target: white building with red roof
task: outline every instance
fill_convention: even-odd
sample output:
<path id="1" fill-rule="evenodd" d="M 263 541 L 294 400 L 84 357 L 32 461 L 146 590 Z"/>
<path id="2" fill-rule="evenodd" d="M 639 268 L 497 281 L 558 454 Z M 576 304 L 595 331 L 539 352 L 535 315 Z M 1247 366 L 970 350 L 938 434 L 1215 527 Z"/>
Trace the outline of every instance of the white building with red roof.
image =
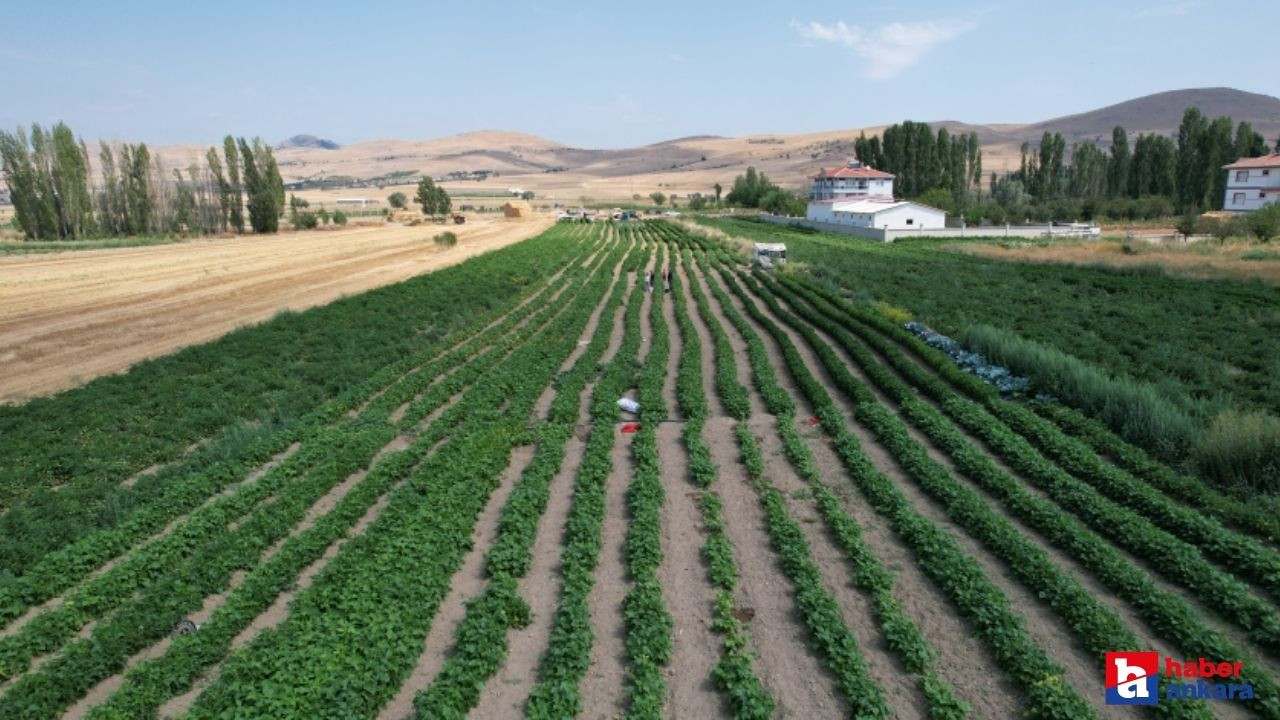
<path id="1" fill-rule="evenodd" d="M 1235 212 L 1249 212 L 1280 200 L 1280 147 L 1277 151 L 1265 156 L 1240 159 L 1223 167 L 1228 172 L 1223 209 Z"/>
<path id="2" fill-rule="evenodd" d="M 855 160 L 841 166 L 821 169 L 813 179 L 811 198 L 807 207 L 806 219 L 815 222 L 890 230 L 940 229 L 945 227 L 945 211 L 913 202 L 893 199 L 894 175 L 869 167 Z"/>
<path id="3" fill-rule="evenodd" d="M 848 199 L 875 196 L 893 197 L 893 187 L 894 175 L 865 165 L 854 159 L 843 166 L 821 169 L 813 179 L 811 199 L 816 200 Z"/>

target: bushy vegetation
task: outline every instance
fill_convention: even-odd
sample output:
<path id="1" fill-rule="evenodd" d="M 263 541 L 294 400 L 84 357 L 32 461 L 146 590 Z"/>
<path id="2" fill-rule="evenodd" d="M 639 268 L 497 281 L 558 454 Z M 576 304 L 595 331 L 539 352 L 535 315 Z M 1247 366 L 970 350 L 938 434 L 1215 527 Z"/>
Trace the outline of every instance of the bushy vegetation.
<path id="1" fill-rule="evenodd" d="M 438 246 L 447 248 L 455 246 L 458 240 L 456 234 L 451 231 L 444 231 L 433 236 L 432 241 Z"/>
<path id="2" fill-rule="evenodd" d="M 749 166 L 744 175 L 736 176 L 731 190 L 725 197 L 726 203 L 732 206 L 760 209 L 773 214 L 791 216 L 804 216 L 806 209 L 806 203 L 804 199 L 779 187 L 767 178 L 765 174 Z"/>

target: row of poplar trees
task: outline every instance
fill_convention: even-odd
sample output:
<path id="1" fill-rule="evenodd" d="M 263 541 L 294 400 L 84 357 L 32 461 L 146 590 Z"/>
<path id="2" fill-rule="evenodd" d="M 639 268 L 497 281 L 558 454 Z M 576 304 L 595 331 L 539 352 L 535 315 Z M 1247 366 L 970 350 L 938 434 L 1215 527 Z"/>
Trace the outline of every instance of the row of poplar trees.
<path id="1" fill-rule="evenodd" d="M 217 148 L 209 148 L 202 162 L 192 160 L 185 172 L 178 168 L 167 174 L 159 157 L 151 154 L 145 143 L 112 145 L 100 143 L 98 156 L 99 182 L 95 185 L 91 178 L 88 148 L 82 139 L 76 139 L 68 126 L 61 122 L 47 129 L 33 124 L 29 135 L 20 125 L 13 134 L 0 129 L 0 166 L 14 207 L 16 225 L 29 240 L 57 240 L 167 233 L 193 233 L 246 232 L 246 209 L 249 226 L 256 233 L 276 232 L 285 203 L 282 179 L 270 147 L 256 137 L 252 143 L 227 135 L 220 154 Z"/>
<path id="2" fill-rule="evenodd" d="M 1118 126 L 1113 129 L 1110 150 L 1105 152 L 1092 142 L 1074 143 L 1070 150 L 1070 165 L 1064 165 L 1065 143 L 1060 134 L 1044 134 L 1037 152 L 1027 143 L 1023 143 L 1020 169 L 1008 178 L 1018 180 L 1032 197 L 1042 200 L 1064 197 L 1083 198 L 1137 198 L 1147 196 L 1167 196 L 1181 212 L 1222 209 L 1228 173 L 1222 167 L 1239 159 L 1265 155 L 1269 150 L 1263 137 L 1244 120 L 1235 125 L 1230 117 L 1220 117 L 1210 120 L 1196 107 L 1185 111 L 1176 136 L 1172 138 L 1158 134 L 1140 134 L 1131 146 L 1126 129 Z"/>
<path id="3" fill-rule="evenodd" d="M 1062 134 L 1045 132 L 1038 146 L 1023 142 L 1019 169 L 1001 177 L 991 173 L 989 189 L 995 199 L 1015 198 L 1015 203 L 1073 198 L 1119 199 L 1158 196 L 1167 198 L 1180 212 L 1222 209 L 1227 173 L 1221 167 L 1240 158 L 1263 156 L 1269 151 L 1263 137 L 1244 121 L 1234 125 L 1230 117 L 1207 118 L 1198 108 L 1187 108 L 1175 137 L 1142 133 L 1131 143 L 1126 129 L 1115 126 L 1108 151 L 1089 141 L 1072 143 L 1069 154 Z M 863 162 L 896 175 L 895 191 L 903 197 L 918 197 L 934 189 L 946 189 L 960 206 L 982 186 L 982 157 L 976 134 L 949 135 L 945 128 L 934 133 L 928 124 L 907 121 L 888 127 L 882 135 L 855 140 L 855 152 Z"/>

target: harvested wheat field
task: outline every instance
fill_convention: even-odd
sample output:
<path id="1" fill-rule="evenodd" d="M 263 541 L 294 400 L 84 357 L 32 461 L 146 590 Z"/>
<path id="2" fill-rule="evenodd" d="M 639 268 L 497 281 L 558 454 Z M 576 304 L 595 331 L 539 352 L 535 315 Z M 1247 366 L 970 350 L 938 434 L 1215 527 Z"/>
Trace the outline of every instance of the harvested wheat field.
<path id="1" fill-rule="evenodd" d="M 240 326 L 261 322 L 284 310 L 300 310 L 446 266 L 533 236 L 547 227 L 551 220 L 535 216 L 512 220 L 480 217 L 463 226 L 403 225 L 354 226 L 348 229 L 211 239 L 168 245 L 0 257 L 0 399 L 10 403 L 76 386 L 98 376 L 121 371 L 140 361 L 214 339 Z M 457 245 L 439 248 L 430 238 L 447 228 L 458 236 Z"/>

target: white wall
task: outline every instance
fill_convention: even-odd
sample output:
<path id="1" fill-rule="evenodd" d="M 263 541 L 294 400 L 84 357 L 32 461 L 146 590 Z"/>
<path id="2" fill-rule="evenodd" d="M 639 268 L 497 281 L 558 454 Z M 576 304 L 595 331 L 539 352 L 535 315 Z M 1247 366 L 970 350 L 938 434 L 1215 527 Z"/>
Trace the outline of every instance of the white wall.
<path id="1" fill-rule="evenodd" d="M 883 229 L 940 229 L 945 227 L 945 212 L 912 203 L 880 212 L 875 215 L 874 226 Z M 908 220 L 912 221 L 909 225 Z"/>
<path id="2" fill-rule="evenodd" d="M 1239 170 L 1233 169 L 1227 170 L 1228 175 L 1224 199 L 1224 210 L 1240 212 L 1249 212 L 1260 208 L 1265 205 L 1280 201 L 1280 167 L 1272 168 L 1251 168 Z M 1240 173 L 1247 173 L 1247 177 L 1241 178 Z M 1241 192 L 1244 198 L 1236 198 Z"/>

